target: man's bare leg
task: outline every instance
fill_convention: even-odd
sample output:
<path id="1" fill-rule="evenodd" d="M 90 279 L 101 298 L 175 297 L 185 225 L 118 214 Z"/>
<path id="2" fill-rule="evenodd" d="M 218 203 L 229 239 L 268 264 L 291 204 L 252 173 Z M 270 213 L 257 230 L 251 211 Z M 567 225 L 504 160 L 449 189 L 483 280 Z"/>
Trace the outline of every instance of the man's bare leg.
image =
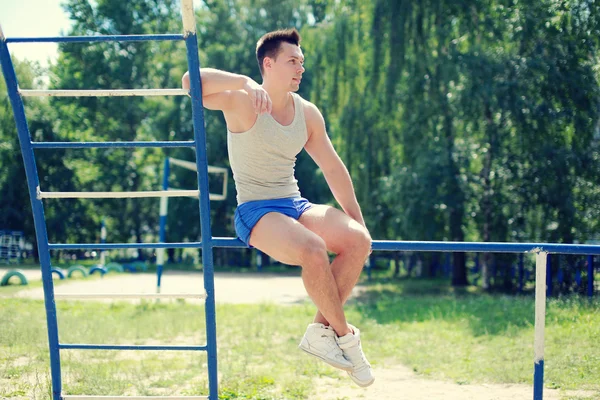
<path id="1" fill-rule="evenodd" d="M 328 249 L 337 255 L 331 266 L 332 274 L 336 282 L 339 298 L 342 305 L 350 294 L 357 281 L 371 247 L 371 239 L 367 230 L 360 224 L 352 219 L 344 213 L 329 206 L 316 205 L 303 214 L 299 222 L 315 233 L 325 241 Z M 375 379 L 373 375 L 371 366 L 364 355 L 361 345 L 359 328 L 352 327 L 351 331 L 347 335 L 336 338 L 337 347 L 342 351 L 344 358 L 352 364 L 352 369 L 347 371 L 352 380 L 362 388 L 371 385 Z M 327 313 L 317 312 L 315 323 L 326 325 L 329 319 Z M 300 345 L 301 349 L 307 337 L 315 337 L 310 324 Z"/>
<path id="2" fill-rule="evenodd" d="M 344 313 L 337 285 L 330 265 L 325 241 L 293 219 L 284 215 L 276 213 L 269 213 L 262 217 L 252 230 L 250 244 L 277 260 L 290 265 L 300 265 L 302 269 L 302 278 L 308 294 L 324 317 L 335 331 L 338 336 L 343 336 L 350 332 Z"/>
<path id="3" fill-rule="evenodd" d="M 342 307 L 350 295 L 359 278 L 365 262 L 369 254 L 371 243 L 371 239 L 365 228 L 341 211 L 328 206 L 314 205 L 311 209 L 307 210 L 298 221 L 325 240 L 326 245 L 329 250 L 337 254 L 330 267 L 338 290 L 338 294 Z M 329 324 L 328 320 L 319 309 L 314 319 L 315 323 Z"/>
<path id="4" fill-rule="evenodd" d="M 350 252 L 345 252 L 337 255 L 331 265 L 332 274 L 335 280 L 338 291 L 338 295 L 342 306 L 345 304 L 357 282 L 360 276 L 365 260 L 362 261 Z M 325 325 L 329 325 L 328 321 L 319 309 L 316 314 L 314 320 L 315 323 L 321 323 Z"/>

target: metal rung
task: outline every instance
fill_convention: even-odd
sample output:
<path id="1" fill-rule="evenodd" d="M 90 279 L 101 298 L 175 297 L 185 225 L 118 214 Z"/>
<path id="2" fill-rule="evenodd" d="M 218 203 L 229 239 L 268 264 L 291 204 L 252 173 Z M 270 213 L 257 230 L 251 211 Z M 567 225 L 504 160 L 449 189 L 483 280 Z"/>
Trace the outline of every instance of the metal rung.
<path id="1" fill-rule="evenodd" d="M 148 34 L 144 35 L 108 35 L 86 36 L 69 36 L 47 37 L 20 37 L 6 38 L 6 43 L 47 43 L 70 42 L 77 42 L 84 43 L 95 42 L 118 41 L 167 41 L 184 40 L 184 36 L 181 34 Z"/>
<path id="2" fill-rule="evenodd" d="M 61 294 L 55 293 L 55 298 L 60 299 L 183 299 L 187 298 L 202 299 L 206 299 L 206 293 L 202 294 L 152 294 L 148 293 L 130 294 L 106 293 L 102 294 Z"/>
<path id="3" fill-rule="evenodd" d="M 213 237 L 212 240 L 213 247 L 228 248 L 247 248 L 248 246 L 238 238 L 233 238 Z"/>
<path id="4" fill-rule="evenodd" d="M 159 350 L 178 351 L 207 351 L 207 346 L 193 346 L 171 345 L 121 345 L 99 344 L 65 344 L 59 343 L 59 349 L 84 350 L 132 350 L 155 351 Z"/>
<path id="5" fill-rule="evenodd" d="M 159 141 L 137 142 L 124 142 L 120 141 L 118 142 L 31 142 L 32 147 L 35 149 L 62 148 L 126 148 L 149 147 L 155 148 L 163 147 L 161 148 L 184 147 L 195 147 L 195 141 Z"/>
<path id="6" fill-rule="evenodd" d="M 111 198 L 144 198 L 167 197 L 199 197 L 199 190 L 170 190 L 168 191 L 144 191 L 122 192 L 46 192 L 38 191 L 38 199 L 51 198 Z"/>
<path id="7" fill-rule="evenodd" d="M 123 399 L 132 400 L 145 400 L 149 399 L 154 400 L 191 400 L 208 399 L 208 396 L 96 396 L 74 395 L 61 395 L 62 399 L 67 400 L 119 400 Z"/>
<path id="8" fill-rule="evenodd" d="M 202 242 L 173 242 L 171 243 L 109 243 L 111 244 L 103 243 L 104 244 L 96 243 L 87 243 L 65 244 L 66 243 L 49 244 L 48 246 L 50 250 L 65 250 L 88 249 L 106 250 L 117 249 L 144 249 L 179 248 L 202 248 Z"/>
<path id="9" fill-rule="evenodd" d="M 48 96 L 55 97 L 90 97 L 113 96 L 186 96 L 190 93 L 184 89 L 116 89 L 84 90 L 38 90 L 20 89 L 19 92 L 21 96 L 26 97 Z"/>

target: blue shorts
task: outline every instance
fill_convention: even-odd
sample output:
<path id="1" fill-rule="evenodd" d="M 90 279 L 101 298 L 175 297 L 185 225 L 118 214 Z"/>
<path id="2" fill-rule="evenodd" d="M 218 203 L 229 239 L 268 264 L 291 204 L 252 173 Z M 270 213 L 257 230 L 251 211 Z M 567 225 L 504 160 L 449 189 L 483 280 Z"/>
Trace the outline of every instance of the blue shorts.
<path id="1" fill-rule="evenodd" d="M 250 201 L 239 205 L 235 211 L 234 220 L 235 229 L 238 236 L 246 245 L 249 245 L 251 231 L 261 218 L 268 213 L 273 212 L 277 212 L 288 216 L 298 220 L 303 213 L 313 205 L 309 201 L 301 197 L 296 197 L 292 198 L 285 198 L 264 200 Z"/>

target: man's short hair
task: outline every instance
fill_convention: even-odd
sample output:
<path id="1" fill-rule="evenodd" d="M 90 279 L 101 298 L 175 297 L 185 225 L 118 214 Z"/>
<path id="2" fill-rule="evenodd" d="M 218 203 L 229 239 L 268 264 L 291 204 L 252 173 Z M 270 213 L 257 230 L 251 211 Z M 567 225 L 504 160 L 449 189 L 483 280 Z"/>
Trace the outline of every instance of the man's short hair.
<path id="1" fill-rule="evenodd" d="M 273 31 L 265 34 L 258 40 L 256 50 L 256 56 L 261 74 L 263 76 L 263 62 L 265 57 L 276 59 L 281 49 L 281 43 L 285 42 L 299 46 L 301 41 L 301 37 L 299 33 L 294 27 L 290 29 L 285 29 Z"/>

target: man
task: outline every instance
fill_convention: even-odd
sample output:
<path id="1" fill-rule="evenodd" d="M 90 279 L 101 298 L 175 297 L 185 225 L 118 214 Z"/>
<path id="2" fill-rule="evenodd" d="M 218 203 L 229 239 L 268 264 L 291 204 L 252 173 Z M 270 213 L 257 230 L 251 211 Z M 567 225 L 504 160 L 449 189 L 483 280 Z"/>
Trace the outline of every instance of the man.
<path id="1" fill-rule="evenodd" d="M 333 147 L 326 132 L 324 120 L 317 107 L 296 94 L 302 79 L 304 59 L 300 46 L 300 34 L 294 29 L 269 32 L 257 42 L 256 55 L 263 81 L 262 86 L 248 77 L 208 68 L 201 69 L 203 103 L 205 108 L 223 111 L 227 126 L 229 158 L 236 186 L 238 206 L 235 213 L 235 229 L 241 240 L 283 263 L 302 266 L 302 278 L 307 291 L 319 310 L 308 328 L 298 348 L 338 368 L 345 370 L 359 386 L 370 386 L 374 380 L 370 365 L 363 354 L 360 342 L 360 330 L 346 322 L 343 306 L 357 282 L 364 263 L 370 252 L 371 240 L 356 198 L 349 173 Z M 334 196 L 344 211 L 329 206 L 312 204 L 301 197 L 294 174 L 296 156 L 304 148 L 321 169 Z M 182 78 L 183 88 L 189 89 L 190 84 L 188 72 Z M 337 255 L 330 265 L 328 251 Z"/>

